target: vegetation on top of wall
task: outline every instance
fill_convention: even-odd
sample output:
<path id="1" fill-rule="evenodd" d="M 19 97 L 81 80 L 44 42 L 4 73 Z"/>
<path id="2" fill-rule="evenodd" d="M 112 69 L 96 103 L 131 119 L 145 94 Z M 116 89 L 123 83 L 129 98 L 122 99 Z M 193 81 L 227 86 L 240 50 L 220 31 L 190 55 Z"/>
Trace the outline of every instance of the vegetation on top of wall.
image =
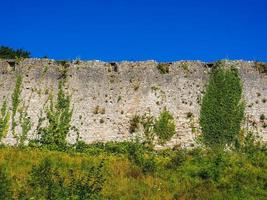
<path id="1" fill-rule="evenodd" d="M 267 63 L 258 62 L 254 62 L 254 64 L 257 70 L 261 73 L 267 73 Z"/>
<path id="2" fill-rule="evenodd" d="M 231 145 L 236 138 L 239 133 L 242 121 L 244 117 L 244 103 L 242 99 L 242 84 L 239 76 L 236 69 L 224 69 L 221 63 L 218 63 L 216 67 L 213 71 L 210 78 L 209 82 L 204 95 L 201 107 L 200 116 L 200 123 L 203 134 L 203 142 L 207 145 L 211 147 L 224 147 L 227 145 Z"/>
<path id="3" fill-rule="evenodd" d="M 168 63 L 158 63 L 157 66 L 157 68 L 161 74 L 168 74 L 169 72 L 169 68 L 170 64 Z"/>
<path id="4" fill-rule="evenodd" d="M 16 50 L 6 46 L 0 46 L 0 58 L 4 59 L 8 59 L 25 58 L 29 58 L 31 53 L 28 51 L 21 49 L 16 49 Z"/>

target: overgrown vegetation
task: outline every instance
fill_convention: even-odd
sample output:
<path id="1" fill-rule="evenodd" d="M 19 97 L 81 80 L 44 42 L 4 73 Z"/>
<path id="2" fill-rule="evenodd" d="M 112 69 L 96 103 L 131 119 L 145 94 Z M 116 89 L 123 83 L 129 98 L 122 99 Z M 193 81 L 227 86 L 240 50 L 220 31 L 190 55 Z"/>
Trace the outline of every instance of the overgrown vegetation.
<path id="1" fill-rule="evenodd" d="M 168 200 L 183 199 L 205 200 L 212 199 L 252 199 L 263 200 L 267 199 L 267 144 L 262 143 L 255 133 L 241 127 L 244 111 L 244 103 L 242 99 L 242 85 L 236 69 L 225 69 L 218 63 L 212 74 L 203 99 L 200 117 L 203 134 L 197 147 L 190 149 L 175 148 L 157 151 L 153 149 L 155 142 L 162 144 L 171 139 L 175 132 L 174 116 L 165 108 L 156 119 L 149 114 L 134 117 L 130 122 L 130 133 L 136 133 L 140 128 L 144 135 L 132 141 L 87 144 L 79 140 L 73 145 L 67 143 L 66 138 L 72 128 L 71 123 L 73 108 L 70 95 L 64 90 L 65 80 L 60 79 L 56 101 L 51 94 L 45 110 L 45 116 L 41 116 L 37 128 L 39 139 L 30 142 L 30 146 L 26 145 L 27 136 L 32 124 L 27 112 L 27 108 L 21 98 L 22 77 L 18 76 L 12 96 L 11 119 L 11 126 L 20 125 L 22 134 L 18 134 L 18 147 L 0 146 L 0 199 L 17 199 L 21 200 L 38 199 L 67 199 L 71 200 L 84 199 L 92 200 L 117 199 L 164 199 Z M 8 130 L 10 116 L 7 102 L 3 101 L 1 109 L 0 118 L 0 139 L 5 136 Z M 185 117 L 190 120 L 194 118 L 193 113 L 189 112 Z M 104 114 L 98 106 L 94 114 Z M 261 115 L 259 120 L 264 121 L 266 116 Z M 16 113 L 20 114 L 16 119 Z"/>
<path id="2" fill-rule="evenodd" d="M 30 52 L 22 49 L 13 49 L 9 47 L 5 46 L 0 46 L 0 58 L 5 59 L 10 59 L 25 58 L 29 58 L 30 56 Z"/>
<path id="3" fill-rule="evenodd" d="M 176 128 L 173 116 L 172 115 L 165 107 L 163 110 L 158 117 L 159 118 L 155 118 L 148 113 L 145 114 L 141 116 L 137 115 L 133 117 L 130 121 L 130 125 L 129 132 L 132 133 L 140 131 L 143 132 L 144 135 L 141 136 L 140 140 L 142 140 L 144 144 L 151 146 L 153 146 L 156 141 L 154 140 L 156 140 L 155 136 L 157 136 L 158 140 L 159 143 L 162 144 L 166 143 L 176 132 Z M 137 130 L 140 129 L 142 130 Z"/>
<path id="4" fill-rule="evenodd" d="M 156 151 L 137 142 L 124 142 L 120 143 L 110 142 L 105 144 L 99 143 L 88 145 L 82 142 L 67 148 L 62 152 L 33 148 L 20 149 L 4 147 L 0 148 L 0 166 L 5 166 L 6 170 L 0 173 L 0 184 L 6 186 L 8 192 L 0 195 L 11 195 L 13 199 L 120 199 L 194 199 L 198 200 L 215 199 L 266 199 L 267 195 L 266 189 L 267 173 L 267 147 L 257 141 L 248 133 L 237 150 L 225 151 L 215 151 L 203 148 L 168 150 Z M 103 157 L 105 160 L 103 166 Z"/>
<path id="5" fill-rule="evenodd" d="M 6 136 L 8 132 L 9 128 L 10 116 L 10 114 L 8 110 L 7 101 L 5 100 L 2 105 L 1 107 L 0 114 L 0 141 L 1 143 L 2 138 Z"/>
<path id="6" fill-rule="evenodd" d="M 12 121 L 11 126 L 12 132 L 15 137 L 17 136 L 15 130 L 16 126 L 18 125 L 17 123 L 16 116 L 19 105 L 20 104 L 22 100 L 21 101 L 22 84 L 22 76 L 21 74 L 17 74 L 16 77 L 16 82 L 15 87 L 12 94 L 12 108 L 11 119 Z"/>
<path id="7" fill-rule="evenodd" d="M 254 62 L 255 68 L 261 73 L 267 73 L 267 63 L 258 62 Z"/>
<path id="8" fill-rule="evenodd" d="M 232 69 L 224 69 L 220 62 L 216 67 L 212 73 L 207 87 L 203 99 L 200 114 L 200 124 L 202 129 L 203 135 L 203 142 L 207 145 L 213 148 L 216 147 L 223 148 L 227 145 L 231 145 L 236 138 L 240 131 L 241 123 L 243 119 L 244 115 L 244 103 L 242 100 L 242 84 L 236 70 Z"/>
<path id="9" fill-rule="evenodd" d="M 159 63 L 157 66 L 157 68 L 161 74 L 168 74 L 169 72 L 169 68 L 170 64 L 168 63 Z"/>
<path id="10" fill-rule="evenodd" d="M 158 137 L 161 144 L 163 144 L 167 141 L 171 139 L 171 137 L 176 133 L 175 126 L 176 128 L 175 124 L 174 119 L 170 112 L 166 110 L 166 107 L 160 114 L 159 118 L 155 120 L 155 122 L 153 130 Z"/>
<path id="11" fill-rule="evenodd" d="M 72 117 L 73 109 L 72 111 L 71 104 L 70 95 L 65 92 L 63 88 L 64 84 L 63 81 L 59 81 L 57 99 L 55 103 L 51 94 L 49 104 L 45 111 L 46 116 L 44 118 L 40 118 L 38 129 L 39 138 L 37 141 L 41 145 L 45 146 L 50 149 L 56 149 L 61 150 L 65 148 L 67 144 L 66 138 L 71 128 L 71 124 L 70 124 Z M 47 126 L 42 126 L 42 122 L 47 122 Z"/>

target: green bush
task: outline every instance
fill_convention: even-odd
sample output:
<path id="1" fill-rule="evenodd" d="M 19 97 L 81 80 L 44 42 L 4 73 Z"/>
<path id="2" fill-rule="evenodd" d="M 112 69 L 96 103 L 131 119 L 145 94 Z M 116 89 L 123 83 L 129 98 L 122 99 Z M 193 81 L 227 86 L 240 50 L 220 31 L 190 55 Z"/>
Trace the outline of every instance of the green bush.
<path id="1" fill-rule="evenodd" d="M 0 168 L 0 199 L 12 199 L 12 184 L 11 179 L 8 175 L 6 167 L 3 165 L 1 165 Z"/>
<path id="2" fill-rule="evenodd" d="M 219 65 L 216 67 L 211 75 L 209 82 L 204 95 L 201 107 L 200 116 L 200 124 L 202 129 L 203 135 L 203 142 L 207 145 L 211 147 L 225 147 L 225 145 L 231 145 L 239 133 L 241 125 L 244 115 L 244 103 L 242 99 L 242 86 L 240 78 L 236 70 L 234 69 L 225 69 L 220 64 L 216 64 Z"/>
<path id="3" fill-rule="evenodd" d="M 25 58 L 29 58 L 30 56 L 30 52 L 28 51 L 26 51 L 22 49 L 18 49 L 16 50 L 6 46 L 0 46 L 0 58 L 4 59 L 8 59 Z"/>
<path id="4" fill-rule="evenodd" d="M 132 143 L 128 151 L 129 154 L 128 155 L 129 159 L 139 167 L 141 168 L 144 173 L 151 173 L 155 172 L 156 168 L 156 163 L 154 154 L 150 151 L 147 151 L 141 143 L 139 143 L 135 142 L 137 143 Z"/>
<path id="5" fill-rule="evenodd" d="M 171 138 L 176 132 L 176 128 L 175 124 L 174 119 L 170 112 L 166 110 L 166 107 L 160 114 L 160 116 L 155 120 L 154 129 L 153 127 L 153 132 L 158 136 L 159 140 L 160 143 L 163 144 L 167 141 L 171 139 Z"/>
<path id="6" fill-rule="evenodd" d="M 157 68 L 161 74 L 165 74 L 169 73 L 169 65 L 171 64 L 167 63 L 159 63 L 157 66 Z"/>
<path id="7" fill-rule="evenodd" d="M 29 185 L 32 189 L 32 194 L 28 195 L 30 198 L 39 199 L 71 199 L 75 200 L 78 199 L 82 200 L 85 199 L 92 200 L 101 198 L 101 192 L 105 179 L 103 173 L 103 169 L 104 165 L 103 161 L 97 166 L 93 166 L 87 165 L 87 170 L 78 173 L 77 168 L 76 170 L 69 168 L 65 174 L 63 172 L 53 161 L 46 157 L 38 166 L 34 166 L 31 172 L 29 181 Z"/>

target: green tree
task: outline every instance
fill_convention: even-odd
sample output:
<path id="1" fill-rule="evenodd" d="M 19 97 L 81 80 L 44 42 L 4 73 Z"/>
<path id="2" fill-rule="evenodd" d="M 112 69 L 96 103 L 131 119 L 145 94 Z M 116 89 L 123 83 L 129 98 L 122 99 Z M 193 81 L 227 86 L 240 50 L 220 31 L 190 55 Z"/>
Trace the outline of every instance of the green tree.
<path id="1" fill-rule="evenodd" d="M 217 63 L 216 67 L 213 71 L 210 78 L 206 91 L 204 95 L 201 107 L 200 116 L 200 124 L 202 129 L 203 135 L 203 142 L 207 145 L 211 147 L 225 147 L 225 145 L 231 145 L 236 138 L 240 131 L 241 123 L 243 119 L 244 115 L 244 102 L 242 99 L 242 84 L 239 76 L 237 70 L 233 68 L 229 69 L 224 69 L 221 63 Z"/>
<path id="2" fill-rule="evenodd" d="M 29 58 L 30 56 L 30 52 L 28 51 L 26 51 L 22 49 L 18 49 L 16 50 L 6 46 L 0 46 L 0 58 L 7 59 L 25 58 Z"/>

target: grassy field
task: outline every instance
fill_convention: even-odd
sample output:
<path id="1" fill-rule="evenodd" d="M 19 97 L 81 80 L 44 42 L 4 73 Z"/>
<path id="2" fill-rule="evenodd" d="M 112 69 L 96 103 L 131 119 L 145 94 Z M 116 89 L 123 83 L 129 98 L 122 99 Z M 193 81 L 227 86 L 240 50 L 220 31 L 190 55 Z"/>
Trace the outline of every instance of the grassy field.
<path id="1" fill-rule="evenodd" d="M 267 199 L 267 162 L 266 149 L 263 147 L 255 147 L 252 149 L 240 152 L 235 151 L 221 152 L 208 151 L 200 148 L 191 150 L 167 150 L 158 152 L 142 147 L 142 145 L 134 143 L 112 143 L 105 145 L 101 144 L 95 145 L 84 145 L 79 149 L 70 149 L 65 152 L 51 151 L 43 149 L 31 148 L 26 148 L 22 149 L 18 148 L 4 147 L 0 149 L 0 166 L 4 168 L 11 185 L 10 193 L 14 199 L 37 199 L 35 192 L 37 190 L 30 184 L 31 180 L 38 180 L 32 178 L 32 170 L 48 157 L 53 166 L 64 178 L 64 182 L 69 182 L 69 169 L 73 170 L 75 177 L 81 177 L 86 176 L 85 172 L 89 170 L 94 166 L 96 167 L 103 162 L 103 168 L 101 168 L 101 175 L 104 179 L 96 198 L 89 197 L 86 199 L 179 199 Z M 40 176 L 46 176 L 41 171 Z M 77 197 L 69 199 L 84 199 Z M 39 199 L 48 199 L 45 197 L 39 197 Z M 60 191 L 53 191 L 57 193 Z"/>

